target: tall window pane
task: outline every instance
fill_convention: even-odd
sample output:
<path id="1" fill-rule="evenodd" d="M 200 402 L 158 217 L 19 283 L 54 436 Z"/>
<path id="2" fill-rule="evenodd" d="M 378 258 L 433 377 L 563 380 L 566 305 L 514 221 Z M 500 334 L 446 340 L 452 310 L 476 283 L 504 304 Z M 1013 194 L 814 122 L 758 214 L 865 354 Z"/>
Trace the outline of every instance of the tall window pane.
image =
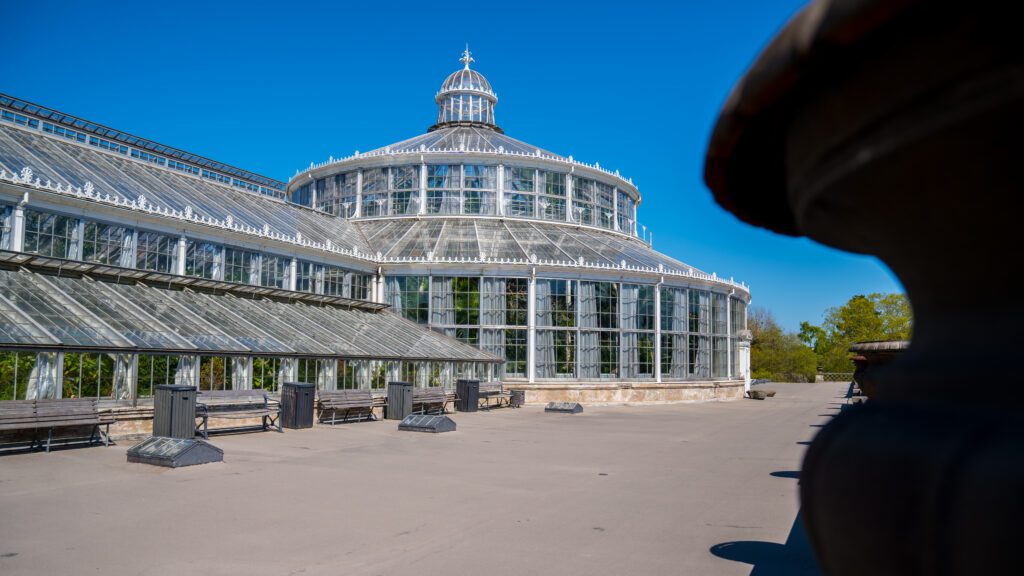
<path id="1" fill-rule="evenodd" d="M 77 240 L 78 220 L 67 216 L 30 210 L 25 210 L 24 252 L 59 258 L 75 258 L 77 254 Z"/>
<path id="2" fill-rule="evenodd" d="M 136 240 L 136 267 L 140 269 L 168 273 L 174 272 L 177 259 L 178 238 L 154 232 L 139 231 Z"/>
<path id="3" fill-rule="evenodd" d="M 258 263 L 258 253 L 231 247 L 226 247 L 224 251 L 224 281 L 248 284 L 256 284 L 258 281 L 257 267 Z"/>
<path id="4" fill-rule="evenodd" d="M 126 257 L 130 256 L 131 230 L 125 227 L 89 221 L 85 223 L 82 244 L 82 257 L 83 261 L 119 266 L 130 265 L 130 260 Z"/>
<path id="5" fill-rule="evenodd" d="M 393 311 L 412 321 L 422 324 L 428 323 L 429 303 L 429 278 L 425 276 L 395 276 L 386 278 L 386 302 L 391 305 Z"/>
<path id="6" fill-rule="evenodd" d="M 260 286 L 288 289 L 290 285 L 290 258 L 267 254 L 263 254 L 261 258 Z"/>
<path id="7" fill-rule="evenodd" d="M 212 243 L 192 240 L 188 240 L 186 246 L 186 275 L 210 279 L 217 279 L 220 271 L 221 246 Z"/>

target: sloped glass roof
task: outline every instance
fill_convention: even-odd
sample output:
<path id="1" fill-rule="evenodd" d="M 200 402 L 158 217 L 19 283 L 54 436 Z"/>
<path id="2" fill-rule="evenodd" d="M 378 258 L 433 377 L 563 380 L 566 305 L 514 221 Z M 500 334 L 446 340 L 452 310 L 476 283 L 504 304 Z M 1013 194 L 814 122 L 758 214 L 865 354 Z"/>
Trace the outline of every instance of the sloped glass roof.
<path id="1" fill-rule="evenodd" d="M 80 118 L 4 94 L 0 94 L 0 104 L 15 110 L 23 111 L 59 124 L 98 135 L 119 142 L 206 167 L 257 183 L 279 191 L 284 191 L 284 183 L 276 180 L 178 149 L 158 143 Z"/>
<path id="2" fill-rule="evenodd" d="M 40 349 L 82 349 L 148 351 L 191 353 L 452 361 L 500 362 L 499 358 L 418 325 L 388 311 L 377 311 L 306 302 L 284 302 L 258 297 L 250 298 L 217 292 L 169 289 L 140 283 L 127 284 L 86 276 L 54 276 L 25 268 L 0 268 L 0 343 Z"/>
<path id="3" fill-rule="evenodd" d="M 429 152 L 482 152 L 495 153 L 502 151 L 506 153 L 532 155 L 539 154 L 565 161 L 564 157 L 487 128 L 468 126 L 456 126 L 443 128 L 371 151 L 367 155 L 387 153 L 416 152 L 420 151 Z"/>
<path id="4" fill-rule="evenodd" d="M 579 263 L 581 257 L 586 264 L 619 266 L 624 260 L 628 266 L 657 268 L 659 264 L 671 270 L 701 272 L 691 266 L 655 251 L 640 240 L 622 235 L 568 225 L 529 221 L 474 218 L 452 218 L 427 220 L 405 219 L 361 221 L 356 223 L 372 246 L 386 258 L 409 259 L 425 258 L 446 259 L 529 260 L 534 255 L 540 260 Z"/>
<path id="5" fill-rule="evenodd" d="M 196 214 L 223 221 L 229 214 L 235 222 L 261 231 L 266 224 L 271 231 L 290 236 L 300 233 L 305 238 L 314 242 L 331 241 L 334 245 L 367 253 L 368 249 L 360 234 L 346 220 L 298 207 L 281 200 L 254 194 L 130 159 L 10 127 L 0 125 L 0 166 L 15 174 L 28 166 L 40 180 L 80 187 L 90 181 L 99 195 L 107 194 L 133 201 L 143 195 L 149 204 L 182 212 L 188 207 Z"/>
<path id="6" fill-rule="evenodd" d="M 28 273 L 0 269 L 0 292 L 15 310 L 41 328 L 60 344 L 85 348 L 132 348 L 137 345 L 90 314 L 69 295 Z"/>

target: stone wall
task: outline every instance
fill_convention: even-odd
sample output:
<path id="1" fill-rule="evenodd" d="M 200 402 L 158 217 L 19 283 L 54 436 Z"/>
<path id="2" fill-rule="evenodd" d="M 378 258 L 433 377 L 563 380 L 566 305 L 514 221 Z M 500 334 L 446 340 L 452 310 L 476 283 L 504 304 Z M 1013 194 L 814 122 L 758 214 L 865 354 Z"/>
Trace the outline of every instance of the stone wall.
<path id="1" fill-rule="evenodd" d="M 525 390 L 525 399 L 528 404 L 545 404 L 549 402 L 578 402 L 586 404 L 650 404 L 737 400 L 744 398 L 744 380 L 710 382 L 635 383 L 581 383 L 507 384 L 506 389 Z"/>

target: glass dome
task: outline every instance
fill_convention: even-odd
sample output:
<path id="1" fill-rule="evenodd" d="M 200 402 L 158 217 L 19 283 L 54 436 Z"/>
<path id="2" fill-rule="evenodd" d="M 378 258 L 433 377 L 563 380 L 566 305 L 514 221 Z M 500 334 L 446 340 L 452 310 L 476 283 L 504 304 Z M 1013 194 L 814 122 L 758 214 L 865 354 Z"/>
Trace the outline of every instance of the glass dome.
<path id="1" fill-rule="evenodd" d="M 464 68 L 453 73 L 447 77 L 435 99 L 439 107 L 437 123 L 431 130 L 450 126 L 467 125 L 486 127 L 501 132 L 495 123 L 494 111 L 497 101 L 497 97 L 486 78 L 477 71 L 470 69 L 470 63 L 474 61 L 467 46 L 460 61 L 464 64 Z"/>

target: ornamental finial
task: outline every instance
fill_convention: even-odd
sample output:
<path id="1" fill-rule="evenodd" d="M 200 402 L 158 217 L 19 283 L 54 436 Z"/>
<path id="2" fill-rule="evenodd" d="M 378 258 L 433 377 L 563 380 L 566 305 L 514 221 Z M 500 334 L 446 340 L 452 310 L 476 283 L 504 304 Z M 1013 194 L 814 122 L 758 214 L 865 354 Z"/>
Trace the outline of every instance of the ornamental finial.
<path id="1" fill-rule="evenodd" d="M 466 47 L 460 60 L 464 65 L 464 69 L 468 70 L 470 63 L 476 61 L 472 57 L 467 42 Z"/>

